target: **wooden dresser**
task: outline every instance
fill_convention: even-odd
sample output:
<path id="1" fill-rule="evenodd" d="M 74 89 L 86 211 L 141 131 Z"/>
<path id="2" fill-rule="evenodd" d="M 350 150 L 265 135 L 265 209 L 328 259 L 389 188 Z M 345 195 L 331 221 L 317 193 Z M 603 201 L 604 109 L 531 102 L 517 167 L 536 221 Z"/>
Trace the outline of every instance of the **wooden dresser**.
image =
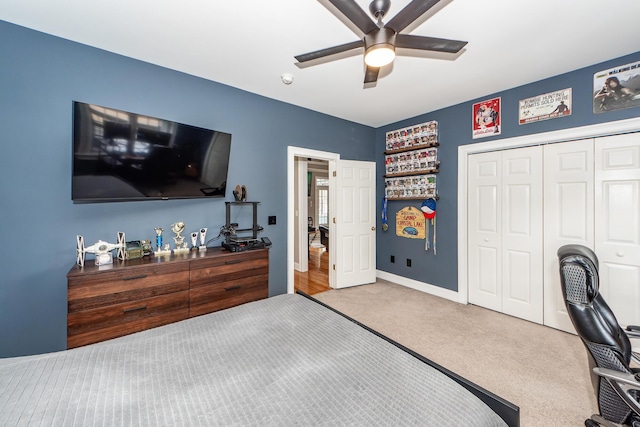
<path id="1" fill-rule="evenodd" d="M 211 248 L 204 252 L 156 257 L 149 257 L 124 261 L 117 260 L 111 265 L 96 267 L 90 259 L 84 267 L 74 266 L 67 275 L 68 285 L 67 347 L 72 348 L 121 336 L 252 301 L 268 297 L 269 250 L 263 249 L 240 252 L 229 252 L 220 248 Z"/>

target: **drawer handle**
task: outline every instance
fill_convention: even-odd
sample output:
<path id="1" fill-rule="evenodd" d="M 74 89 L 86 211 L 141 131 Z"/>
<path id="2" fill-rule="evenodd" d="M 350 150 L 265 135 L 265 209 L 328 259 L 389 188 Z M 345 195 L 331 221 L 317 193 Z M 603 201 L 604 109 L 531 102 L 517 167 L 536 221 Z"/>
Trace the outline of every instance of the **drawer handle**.
<path id="1" fill-rule="evenodd" d="M 225 264 L 229 265 L 230 264 L 234 264 L 241 263 L 245 260 L 229 260 L 225 261 Z"/>
<path id="2" fill-rule="evenodd" d="M 239 285 L 234 285 L 236 286 L 226 287 L 225 286 L 225 291 L 229 291 L 239 289 L 242 287 Z"/>
<path id="3" fill-rule="evenodd" d="M 148 276 L 146 274 L 142 274 L 142 275 L 127 277 L 122 280 L 128 281 L 129 280 L 133 280 L 145 278 Z"/>
<path id="4" fill-rule="evenodd" d="M 144 310 L 148 307 L 147 306 L 146 304 L 141 306 L 125 309 L 123 309 L 123 313 L 127 313 L 135 311 Z"/>

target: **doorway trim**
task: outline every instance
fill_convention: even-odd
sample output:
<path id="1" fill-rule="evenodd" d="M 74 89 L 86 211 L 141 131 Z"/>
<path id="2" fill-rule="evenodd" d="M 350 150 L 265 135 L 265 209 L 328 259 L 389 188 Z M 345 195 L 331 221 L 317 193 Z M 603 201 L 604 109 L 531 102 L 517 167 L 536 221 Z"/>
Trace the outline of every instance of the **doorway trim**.
<path id="1" fill-rule="evenodd" d="M 311 158 L 328 161 L 329 165 L 329 218 L 334 217 L 335 207 L 335 179 L 332 172 L 336 170 L 338 161 L 340 160 L 340 154 L 315 150 L 292 146 L 288 146 L 287 149 L 287 252 L 287 293 L 294 293 L 294 263 L 295 235 L 294 231 L 295 225 L 295 192 L 294 188 L 295 178 L 295 157 Z M 335 239 L 329 239 L 329 266 L 335 264 L 335 249 L 332 247 L 335 243 Z M 335 280 L 335 272 L 330 268 L 329 275 L 329 282 L 330 286 Z M 330 220 L 330 235 L 332 225 Z"/>
<path id="2" fill-rule="evenodd" d="M 468 287 L 467 270 L 468 208 L 467 203 L 468 191 L 467 180 L 468 156 L 478 153 L 554 143 L 633 132 L 640 131 L 640 118 L 632 118 L 623 120 L 572 128 L 505 139 L 459 146 L 458 151 L 458 208 L 457 212 L 458 220 L 457 228 L 458 234 L 458 303 L 468 304 Z"/>

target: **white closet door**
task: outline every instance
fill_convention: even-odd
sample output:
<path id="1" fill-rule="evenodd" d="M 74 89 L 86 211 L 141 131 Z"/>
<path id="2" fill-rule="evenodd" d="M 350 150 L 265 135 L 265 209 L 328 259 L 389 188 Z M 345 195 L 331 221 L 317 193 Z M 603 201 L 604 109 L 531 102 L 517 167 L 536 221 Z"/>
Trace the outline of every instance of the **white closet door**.
<path id="1" fill-rule="evenodd" d="M 542 197 L 542 147 L 536 146 L 502 152 L 502 266 L 502 312 L 537 323 L 543 323 L 543 300 Z"/>
<path id="2" fill-rule="evenodd" d="M 468 276 L 470 303 L 542 324 L 543 315 L 542 262 L 542 147 L 530 147 L 499 152 L 484 153 L 470 156 L 468 166 L 469 209 Z"/>
<path id="3" fill-rule="evenodd" d="M 469 156 L 468 163 L 468 289 L 468 299 L 470 303 L 498 311 L 502 311 L 501 260 L 502 247 L 501 239 L 501 156 L 499 152 L 488 152 Z"/>
<path id="4" fill-rule="evenodd" d="M 595 144 L 595 162 L 596 166 L 595 181 L 595 250 L 600 262 L 600 291 L 615 314 L 618 321 L 623 324 L 640 324 L 640 134 L 636 133 L 601 138 L 597 138 Z"/>
<path id="5" fill-rule="evenodd" d="M 588 139 L 563 143 L 550 144 L 544 147 L 544 324 L 567 332 L 576 333 L 567 313 L 561 288 L 557 252 L 558 248 L 566 244 L 580 244 L 594 249 L 594 223 L 593 196 L 594 192 L 593 139 Z"/>

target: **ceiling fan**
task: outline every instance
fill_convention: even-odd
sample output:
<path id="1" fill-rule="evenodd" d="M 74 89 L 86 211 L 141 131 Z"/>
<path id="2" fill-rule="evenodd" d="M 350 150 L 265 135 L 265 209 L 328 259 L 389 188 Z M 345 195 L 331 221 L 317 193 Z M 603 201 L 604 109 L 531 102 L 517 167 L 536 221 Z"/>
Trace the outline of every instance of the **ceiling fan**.
<path id="1" fill-rule="evenodd" d="M 336 8 L 363 33 L 364 37 L 360 40 L 295 56 L 296 60 L 300 63 L 314 60 L 364 47 L 365 51 L 364 59 L 366 66 L 364 85 L 377 83 L 380 68 L 393 62 L 396 48 L 400 48 L 451 53 L 458 53 L 468 42 L 404 34 L 400 33 L 424 14 L 442 0 L 413 0 L 403 9 L 385 24 L 382 19 L 390 9 L 390 0 L 373 0 L 369 6 L 369 11 L 378 22 L 374 22 L 354 0 L 326 0 Z"/>

